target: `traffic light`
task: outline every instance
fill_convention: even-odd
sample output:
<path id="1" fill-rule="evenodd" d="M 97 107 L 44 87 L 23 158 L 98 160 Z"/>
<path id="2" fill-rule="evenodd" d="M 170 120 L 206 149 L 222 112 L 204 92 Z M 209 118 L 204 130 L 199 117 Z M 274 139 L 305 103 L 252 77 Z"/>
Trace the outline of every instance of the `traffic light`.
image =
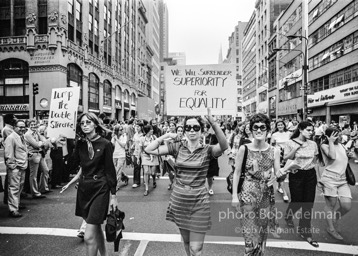
<path id="1" fill-rule="evenodd" d="M 38 85 L 39 84 L 35 83 L 33 85 L 33 95 L 35 95 L 39 93 Z"/>
<path id="2" fill-rule="evenodd" d="M 288 81 L 285 81 L 284 84 L 283 88 L 286 92 L 288 89 Z"/>

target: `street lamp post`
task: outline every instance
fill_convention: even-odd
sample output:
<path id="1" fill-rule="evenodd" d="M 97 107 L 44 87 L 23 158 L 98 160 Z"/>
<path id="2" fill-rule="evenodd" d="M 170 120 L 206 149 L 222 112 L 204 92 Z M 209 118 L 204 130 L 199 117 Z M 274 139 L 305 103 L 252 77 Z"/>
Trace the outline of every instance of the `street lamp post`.
<path id="1" fill-rule="evenodd" d="M 307 63 L 308 53 L 308 47 L 307 49 L 308 43 L 308 38 L 304 36 L 300 35 L 288 35 L 287 37 L 289 40 L 297 38 L 304 39 L 305 39 L 304 53 L 303 55 L 304 59 L 302 68 L 303 76 L 304 93 L 303 104 L 303 120 L 305 120 L 307 119 L 308 109 L 307 104 L 308 84 L 308 71 L 309 67 Z"/>
<path id="2" fill-rule="evenodd" d="M 278 48 L 272 49 L 275 51 L 284 51 L 282 50 L 291 51 L 300 51 L 304 58 L 302 67 L 303 83 L 303 107 L 302 120 L 306 120 L 307 118 L 307 109 L 308 111 L 307 103 L 308 83 L 308 70 L 309 68 L 307 62 L 307 55 L 308 57 L 307 50 L 308 40 L 305 36 L 293 35 L 287 35 L 289 36 L 285 36 L 290 40 L 296 38 L 306 39 L 304 50 L 305 51 L 292 49 L 293 50 L 288 49 Z"/>

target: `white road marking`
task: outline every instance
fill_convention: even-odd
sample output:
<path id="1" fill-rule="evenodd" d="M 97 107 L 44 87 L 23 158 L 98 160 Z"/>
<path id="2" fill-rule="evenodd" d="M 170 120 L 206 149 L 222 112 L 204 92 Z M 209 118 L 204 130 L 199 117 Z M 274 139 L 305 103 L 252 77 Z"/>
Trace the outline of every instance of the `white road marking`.
<path id="1" fill-rule="evenodd" d="M 327 243 L 319 242 L 319 247 L 315 248 L 304 241 L 295 241 L 272 239 L 267 240 L 267 247 L 279 248 L 303 250 L 314 251 L 319 251 L 335 253 L 344 253 L 354 255 L 358 255 L 358 246 Z M 50 235 L 54 236 L 77 237 L 78 229 L 45 228 L 12 227 L 0 227 L 0 234 L 9 234 L 32 235 Z M 141 241 L 141 247 L 147 246 L 148 242 L 182 242 L 180 234 L 166 234 L 144 233 L 123 232 L 123 240 L 132 240 Z M 244 238 L 210 236 L 208 235 L 205 239 L 205 243 L 216 244 L 239 245 L 244 245 Z M 143 255 L 142 253 L 137 255 Z"/>
<path id="2" fill-rule="evenodd" d="M 147 246 L 149 242 L 148 240 L 141 240 L 141 241 L 134 255 L 135 256 L 143 256 Z"/>
<path id="3" fill-rule="evenodd" d="M 217 180 L 226 180 L 226 177 L 214 177 L 214 181 Z M 167 180 L 170 178 L 167 176 L 160 176 L 159 180 L 160 179 Z M 128 175 L 127 174 L 128 178 L 133 178 L 133 175 Z M 140 177 L 143 178 L 143 176 Z"/>

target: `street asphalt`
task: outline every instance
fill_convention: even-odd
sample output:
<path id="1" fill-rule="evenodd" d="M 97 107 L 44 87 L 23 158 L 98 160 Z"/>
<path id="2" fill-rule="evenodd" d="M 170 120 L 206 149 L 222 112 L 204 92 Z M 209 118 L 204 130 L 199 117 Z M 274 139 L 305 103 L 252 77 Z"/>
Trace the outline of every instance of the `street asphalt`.
<path id="1" fill-rule="evenodd" d="M 22 211 L 24 217 L 15 219 L 8 217 L 8 209 L 2 202 L 3 193 L 0 193 L 0 256 L 8 256 L 26 256 L 69 256 L 86 255 L 83 241 L 76 236 L 81 222 L 79 217 L 74 216 L 76 194 L 76 190 L 73 186 L 61 194 L 58 189 L 47 195 L 47 198 L 39 200 L 29 199 L 21 200 L 28 208 Z M 158 186 L 154 190 L 150 185 L 150 192 L 148 196 L 143 196 L 144 186 L 134 189 L 130 186 L 132 179 L 127 187 L 123 184 L 118 194 L 119 207 L 126 215 L 124 222 L 125 228 L 119 252 L 113 253 L 113 243 L 106 243 L 110 255 L 133 255 L 138 256 L 185 255 L 177 227 L 172 223 L 165 220 L 165 216 L 170 194 L 167 189 L 168 181 L 166 176 L 157 181 Z M 325 231 L 326 227 L 325 221 L 320 214 L 323 210 L 324 204 L 324 197 L 317 191 L 314 209 L 315 217 L 311 222 L 315 229 L 314 238 L 320 243 L 320 247 L 317 249 L 300 239 L 295 231 L 287 229 L 284 220 L 279 217 L 278 221 L 282 229 L 281 238 L 275 239 L 270 233 L 267 245 L 267 255 L 358 255 L 358 227 L 357 223 L 358 209 L 358 186 L 351 187 L 353 198 L 353 209 L 343 218 L 341 235 L 345 238 L 344 242 L 335 240 Z M 225 178 L 231 169 L 227 164 L 226 156 L 219 158 L 220 168 L 220 176 L 215 179 L 213 188 L 215 193 L 211 198 L 212 222 L 212 228 L 207 234 L 204 249 L 204 255 L 227 256 L 243 254 L 243 238 L 238 230 L 239 222 L 237 218 L 230 215 L 233 210 L 230 204 L 231 196 L 226 190 L 226 183 Z M 276 204 L 279 213 L 286 209 L 287 204 L 283 202 L 281 194 L 276 194 Z M 354 162 L 352 166 L 357 178 L 358 176 L 358 166 Z M 4 171 L 1 154 L 0 150 L 0 173 Z M 132 175 L 132 168 L 126 168 L 127 174 Z"/>

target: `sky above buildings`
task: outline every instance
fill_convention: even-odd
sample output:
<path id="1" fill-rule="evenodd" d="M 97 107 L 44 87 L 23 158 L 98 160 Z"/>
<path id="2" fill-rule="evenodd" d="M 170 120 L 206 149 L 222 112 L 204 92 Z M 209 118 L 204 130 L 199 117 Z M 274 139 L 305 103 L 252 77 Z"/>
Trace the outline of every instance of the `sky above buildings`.
<path id="1" fill-rule="evenodd" d="M 169 15 L 169 52 L 185 52 L 187 65 L 214 64 L 218 63 L 220 48 L 222 46 L 223 59 L 225 59 L 227 52 L 229 43 L 228 39 L 239 21 L 248 22 L 254 10 L 255 0 L 164 0 L 167 4 Z"/>

